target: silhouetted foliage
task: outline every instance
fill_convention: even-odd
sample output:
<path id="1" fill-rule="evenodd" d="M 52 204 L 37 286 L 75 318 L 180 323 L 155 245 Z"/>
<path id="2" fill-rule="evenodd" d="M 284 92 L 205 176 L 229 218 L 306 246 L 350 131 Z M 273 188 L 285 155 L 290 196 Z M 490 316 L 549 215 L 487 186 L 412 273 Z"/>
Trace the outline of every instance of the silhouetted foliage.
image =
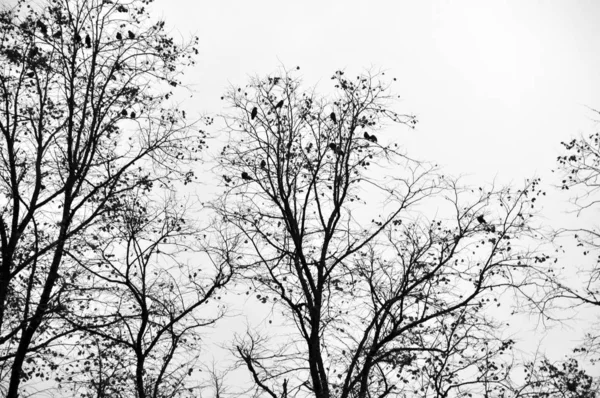
<path id="1" fill-rule="evenodd" d="M 399 151 L 389 135 L 402 133 L 380 129 L 389 122 L 413 127 L 416 118 L 391 111 L 393 96 L 380 75 L 363 75 L 350 80 L 340 70 L 333 75 L 336 92 L 322 98 L 287 71 L 275 78 L 253 79 L 246 87 L 234 88 L 224 96 L 235 112 L 225 116 L 231 138 L 218 159 L 224 175 L 252 174 L 253 181 L 226 184 L 224 196 L 212 206 L 229 227 L 227 232 L 246 243 L 230 255 L 259 302 L 273 306 L 274 313 L 282 313 L 290 332 L 284 339 L 253 329 L 238 337 L 232 349 L 255 383 L 257 395 L 274 397 L 335 397 L 436 396 L 500 396 L 509 391 L 507 384 L 512 340 L 501 337 L 499 326 L 485 311 L 499 306 L 498 297 L 503 290 L 524 285 L 522 270 L 535 260 L 520 242 L 536 235 L 529 225 L 536 197 L 541 194 L 538 180 L 530 181 L 521 191 L 508 188 L 471 190 L 438 173 L 435 167 L 413 160 Z M 364 128 L 382 131 L 378 146 L 363 138 Z M 284 97 L 288 113 L 272 113 L 274 100 Z M 264 117 L 251 122 L 248 114 L 255 106 Z M 489 221 L 485 225 L 477 220 L 485 214 Z"/>
<path id="2" fill-rule="evenodd" d="M 557 249 L 561 253 L 570 242 L 564 238 L 573 239 L 580 253 L 570 253 L 568 259 L 563 260 L 564 264 L 552 267 L 551 265 L 539 269 L 539 283 L 544 286 L 545 294 L 536 300 L 535 310 L 542 309 L 547 317 L 554 318 L 559 311 L 550 311 L 557 307 L 561 309 L 567 307 L 571 308 L 582 307 L 600 309 L 600 225 L 593 221 L 582 227 L 559 228 L 555 233 Z M 569 191 L 572 204 L 575 208 L 574 212 L 578 217 L 587 215 L 598 209 L 600 182 L 600 132 L 561 143 L 565 152 L 557 158 L 561 182 L 559 186 L 562 191 Z M 584 342 L 577 353 L 594 363 L 600 361 L 600 334 L 598 330 L 600 323 L 596 322 L 590 331 L 586 334 Z M 572 260 L 581 254 L 581 260 Z M 570 273 L 565 276 L 565 268 Z"/>
<path id="3" fill-rule="evenodd" d="M 539 364 L 534 362 L 528 363 L 525 367 L 525 381 L 521 387 L 511 392 L 515 398 L 521 397 L 542 398 L 597 398 L 598 386 L 594 384 L 593 378 L 580 368 L 577 359 L 571 358 L 559 363 L 553 363 L 544 357 Z"/>
<path id="4" fill-rule="evenodd" d="M 49 379 L 64 354 L 64 345 L 82 325 L 72 324 L 72 320 L 88 309 L 89 303 L 75 304 L 73 297 L 86 297 L 83 281 L 90 276 L 75 260 L 82 248 L 101 247 L 102 218 L 119 211 L 130 193 L 158 189 L 170 192 L 178 182 L 188 183 L 195 178 L 189 165 L 204 146 L 204 133 L 191 128 L 178 109 L 169 107 L 165 102 L 183 67 L 191 63 L 196 50 L 193 46 L 176 44 L 164 31 L 164 22 L 151 22 L 145 10 L 148 1 L 131 1 L 125 6 L 102 0 L 55 0 L 35 4 L 20 0 L 15 7 L 0 12 L 0 181 L 0 235 L 2 260 L 0 266 L 0 387 L 3 395 L 13 398 L 25 393 L 20 382 Z M 131 40 L 126 43 L 114 39 L 125 26 Z M 96 348 L 110 356 L 111 348 L 98 340 Z M 127 118 L 129 111 L 138 113 L 135 122 Z"/>
<path id="5" fill-rule="evenodd" d="M 185 381 L 198 366 L 197 354 L 200 350 L 200 328 L 212 325 L 223 315 L 223 307 L 200 311 L 200 307 L 218 298 L 218 293 L 230 279 L 232 271 L 221 259 L 212 255 L 200 245 L 204 231 L 198 229 L 190 219 L 187 209 L 176 197 L 158 203 L 148 200 L 147 193 L 140 189 L 125 199 L 119 208 L 103 216 L 105 227 L 97 232 L 100 236 L 95 243 L 85 242 L 92 250 L 86 253 L 68 253 L 89 276 L 81 288 L 85 294 L 71 298 L 72 302 L 85 306 L 85 310 L 67 316 L 67 321 L 78 328 L 79 355 L 70 355 L 71 374 L 67 371 L 60 381 L 62 386 L 69 385 L 77 396 L 96 396 L 103 374 L 110 370 L 113 379 L 110 385 L 104 384 L 104 388 L 119 389 L 121 397 L 175 397 L 184 392 L 188 395 L 199 392 Z M 112 363 L 102 354 L 90 359 L 89 354 L 96 345 L 103 345 L 118 354 L 119 363 Z M 198 259 L 204 253 L 204 262 Z"/>

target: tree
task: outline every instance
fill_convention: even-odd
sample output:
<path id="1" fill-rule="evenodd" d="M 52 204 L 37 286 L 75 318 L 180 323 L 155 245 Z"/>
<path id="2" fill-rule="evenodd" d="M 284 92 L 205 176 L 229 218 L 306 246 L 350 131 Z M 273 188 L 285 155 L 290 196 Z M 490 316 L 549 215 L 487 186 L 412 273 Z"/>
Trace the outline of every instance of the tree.
<path id="1" fill-rule="evenodd" d="M 78 266 L 67 260 L 64 255 L 85 239 L 94 243 L 94 225 L 102 216 L 118 210 L 129 192 L 154 185 L 168 191 L 176 180 L 191 181 L 194 177 L 187 165 L 204 146 L 204 133 L 192 129 L 183 112 L 165 103 L 184 66 L 193 62 L 194 45 L 179 45 L 164 32 L 164 22 L 152 22 L 145 9 L 148 1 L 133 0 L 123 5 L 103 0 L 54 0 L 34 6 L 26 0 L 19 0 L 17 6 L 0 13 L 0 169 L 0 233 L 2 262 L 0 268 L 0 359 L 9 373 L 3 380 L 7 385 L 7 398 L 18 396 L 20 381 L 38 375 L 35 365 L 43 350 L 74 331 L 64 323 L 65 297 L 82 276 Z"/>
<path id="2" fill-rule="evenodd" d="M 254 79 L 245 87 L 233 88 L 223 97 L 234 110 L 225 117 L 230 137 L 219 158 L 225 191 L 213 207 L 244 244 L 230 257 L 241 259 L 240 271 L 259 301 L 280 310 L 290 331 L 289 339 L 269 335 L 269 330 L 250 329 L 245 336 L 239 336 L 232 349 L 253 380 L 258 397 L 344 397 L 426 396 L 446 397 L 470 394 L 503 395 L 510 366 L 504 364 L 514 341 L 501 337 L 499 326 L 486 310 L 499 306 L 500 291 L 525 285 L 520 270 L 544 256 L 527 250 L 526 240 L 536 238 L 530 220 L 539 191 L 538 180 L 529 181 L 521 191 L 508 188 L 471 190 L 440 174 L 434 166 L 406 157 L 381 128 L 390 123 L 414 126 L 415 117 L 396 113 L 391 108 L 393 98 L 388 85 L 382 82 L 383 74 L 366 74 L 350 80 L 341 70 L 332 75 L 336 93 L 321 98 L 312 90 L 305 90 L 293 73 L 285 71 L 281 76 Z M 382 130 L 375 141 L 369 138 L 375 130 Z"/>
<path id="3" fill-rule="evenodd" d="M 582 222 L 578 219 L 576 227 L 559 228 L 553 233 L 558 252 L 569 253 L 570 257 L 563 260 L 564 264 L 562 268 L 570 270 L 569 274 L 562 273 L 560 268 L 547 267 L 538 269 L 538 280 L 544 291 L 544 295 L 531 301 L 538 309 L 542 308 L 546 317 L 550 318 L 555 315 L 551 310 L 557 307 L 574 309 L 584 307 L 593 309 L 600 308 L 600 240 L 600 232 L 597 225 L 592 222 Z M 562 191 L 569 191 L 572 204 L 578 217 L 598 208 L 598 191 L 600 187 L 600 133 L 594 133 L 587 136 L 583 136 L 561 143 L 565 152 L 557 157 L 558 169 L 561 180 L 559 186 Z M 575 351 L 586 356 L 594 363 L 600 360 L 600 336 L 597 332 L 597 323 L 591 332 L 586 334 L 583 345 Z M 564 248 L 572 242 L 566 239 L 574 240 L 577 248 L 584 257 L 577 258 L 576 252 Z"/>
<path id="4" fill-rule="evenodd" d="M 545 357 L 539 363 L 531 362 L 526 364 L 524 369 L 525 373 L 525 380 L 520 386 L 511 392 L 515 398 L 525 397 L 544 398 L 594 398 L 597 396 L 598 386 L 594 384 L 593 378 L 580 368 L 577 360 L 573 358 L 557 363 L 552 362 Z"/>
<path id="5" fill-rule="evenodd" d="M 113 390 L 120 385 L 122 397 L 174 397 L 183 392 L 193 391 L 184 381 L 192 374 L 201 347 L 199 329 L 213 324 L 224 314 L 224 307 L 207 308 L 210 300 L 220 298 L 218 294 L 231 278 L 232 271 L 223 260 L 208 253 L 202 248 L 203 231 L 197 228 L 184 204 L 175 197 L 155 203 L 148 199 L 148 192 L 144 190 L 134 193 L 114 211 L 104 215 L 105 226 L 100 233 L 105 233 L 98 244 L 96 257 L 86 257 L 81 251 L 68 254 L 91 277 L 85 285 L 80 286 L 81 294 L 66 306 L 85 306 L 85 311 L 67 311 L 67 317 L 72 326 L 82 330 L 78 346 L 81 353 L 79 365 L 71 365 L 71 374 L 60 379 L 61 383 L 70 377 L 80 396 L 86 388 L 89 396 L 94 396 L 102 379 L 102 370 L 114 375 L 121 369 L 122 379 L 104 386 Z M 90 358 L 89 350 L 99 343 L 118 354 L 116 363 L 108 366 L 103 354 Z M 82 382 L 80 375 L 84 375 L 88 378 Z"/>

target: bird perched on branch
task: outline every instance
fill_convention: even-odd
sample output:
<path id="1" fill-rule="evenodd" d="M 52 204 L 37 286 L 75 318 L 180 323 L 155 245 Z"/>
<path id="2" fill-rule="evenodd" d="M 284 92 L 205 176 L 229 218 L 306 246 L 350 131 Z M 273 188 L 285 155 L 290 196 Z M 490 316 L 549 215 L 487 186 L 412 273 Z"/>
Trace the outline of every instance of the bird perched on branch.
<path id="1" fill-rule="evenodd" d="M 247 181 L 251 181 L 254 179 L 246 172 L 242 172 L 241 177 L 243 180 Z"/>
<path id="2" fill-rule="evenodd" d="M 337 147 L 338 146 L 334 143 L 330 143 L 329 146 L 329 148 L 333 150 L 338 156 L 342 156 L 344 155 L 344 151 Z"/>
<path id="3" fill-rule="evenodd" d="M 91 39 L 89 35 L 90 34 L 86 35 L 85 40 L 85 44 L 87 48 L 91 48 Z"/>
<path id="4" fill-rule="evenodd" d="M 36 27 L 41 31 L 44 36 L 48 35 L 47 34 L 48 29 L 46 24 L 42 21 L 41 20 L 37 20 L 36 23 Z"/>
<path id="5" fill-rule="evenodd" d="M 487 232 L 495 233 L 496 231 L 496 229 L 494 225 L 492 225 L 488 224 L 483 216 L 484 215 L 479 215 L 476 219 L 480 224 L 485 225 L 484 230 Z"/>
<path id="6" fill-rule="evenodd" d="M 275 109 L 278 109 L 282 107 L 284 103 L 284 100 L 280 100 L 275 106 Z"/>
<path id="7" fill-rule="evenodd" d="M 251 112 L 251 120 L 254 120 L 257 115 L 258 111 L 257 107 L 254 107 Z"/>
<path id="8" fill-rule="evenodd" d="M 330 117 L 334 124 L 337 124 L 337 120 L 335 112 L 332 112 L 330 115 Z"/>
<path id="9" fill-rule="evenodd" d="M 122 40 L 123 38 L 121 33 L 119 32 L 117 32 L 116 37 L 117 40 Z"/>
<path id="10" fill-rule="evenodd" d="M 374 143 L 377 143 L 377 139 L 375 135 L 371 135 L 367 132 L 365 130 L 364 135 L 364 137 L 365 139 Z"/>
<path id="11" fill-rule="evenodd" d="M 135 34 L 131 31 L 129 29 L 128 34 L 129 39 L 133 39 L 135 38 Z"/>
<path id="12" fill-rule="evenodd" d="M 261 169 L 265 169 L 266 165 L 266 161 L 263 159 L 262 161 L 261 159 L 260 165 Z"/>

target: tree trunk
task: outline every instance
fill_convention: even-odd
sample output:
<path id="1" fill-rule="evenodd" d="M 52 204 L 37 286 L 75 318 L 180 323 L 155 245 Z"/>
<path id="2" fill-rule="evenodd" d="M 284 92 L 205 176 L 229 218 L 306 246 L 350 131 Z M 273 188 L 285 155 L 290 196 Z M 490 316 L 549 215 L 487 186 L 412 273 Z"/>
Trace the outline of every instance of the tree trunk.
<path id="1" fill-rule="evenodd" d="M 65 195 L 65 202 L 62 217 L 61 229 L 51 265 L 48 274 L 39 302 L 34 315 L 22 334 L 19 343 L 12 365 L 9 387 L 6 398 L 17 398 L 21 377 L 23 364 L 33 337 L 41 323 L 47 310 L 51 294 L 57 279 L 59 267 L 62 261 L 64 247 L 66 242 L 67 232 L 70 222 L 70 215 L 72 199 L 71 195 L 72 184 L 69 180 Z"/>

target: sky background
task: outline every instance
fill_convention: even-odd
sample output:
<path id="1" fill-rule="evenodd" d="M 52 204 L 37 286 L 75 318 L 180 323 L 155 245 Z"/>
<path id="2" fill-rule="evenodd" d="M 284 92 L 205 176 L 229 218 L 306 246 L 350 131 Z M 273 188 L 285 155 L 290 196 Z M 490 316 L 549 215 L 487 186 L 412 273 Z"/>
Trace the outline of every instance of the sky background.
<path id="1" fill-rule="evenodd" d="M 395 110 L 417 115 L 419 122 L 415 130 L 390 129 L 382 133 L 402 143 L 410 156 L 439 164 L 448 175 L 469 175 L 468 180 L 480 183 L 496 181 L 520 184 L 528 177 L 538 176 L 549 191 L 559 180 L 551 172 L 561 151 L 560 142 L 582 134 L 592 133 L 598 127 L 590 108 L 600 108 L 600 53 L 597 49 L 600 36 L 600 2 L 589 0 L 433 1 L 271 0 L 216 0 L 210 1 L 156 0 L 152 10 L 165 19 L 173 34 L 185 38 L 195 33 L 200 39 L 198 63 L 183 80 L 197 91 L 183 106 L 192 112 L 213 114 L 225 111 L 220 97 L 229 85 L 246 85 L 249 76 L 274 73 L 283 66 L 290 69 L 300 66 L 304 81 L 324 91 L 331 89 L 330 75 L 340 68 L 352 76 L 368 68 L 387 70 L 386 75 L 398 78 L 394 90 L 402 97 Z M 557 228 L 563 223 L 582 224 L 591 220 L 564 215 L 566 198 L 554 189 L 545 204 L 544 217 Z M 574 341 L 573 330 L 554 330 L 544 345 L 556 353 Z M 231 318 L 229 325 L 239 322 Z"/>
<path id="2" fill-rule="evenodd" d="M 474 1 L 324 1 L 226 0 L 199 2 L 187 0 L 157 0 L 153 9 L 164 17 L 174 33 L 186 37 L 193 33 L 200 37 L 198 64 L 185 78 L 199 92 L 190 103 L 199 112 L 220 112 L 224 104 L 218 100 L 228 84 L 245 84 L 249 75 L 274 73 L 282 65 L 290 69 L 299 65 L 306 83 L 325 89 L 330 89 L 330 75 L 340 68 L 354 74 L 370 67 L 385 69 L 398 80 L 395 89 L 402 98 L 397 110 L 418 115 L 419 123 L 414 131 L 389 132 L 402 135 L 407 151 L 413 156 L 439 163 L 450 173 L 477 175 L 478 179 L 522 180 L 526 176 L 546 174 L 554 166 L 560 142 L 583 132 L 591 132 L 593 115 L 587 107 L 600 108 L 600 53 L 597 48 L 600 31 L 600 2 L 591 0 L 567 1 L 548 0 Z"/>

